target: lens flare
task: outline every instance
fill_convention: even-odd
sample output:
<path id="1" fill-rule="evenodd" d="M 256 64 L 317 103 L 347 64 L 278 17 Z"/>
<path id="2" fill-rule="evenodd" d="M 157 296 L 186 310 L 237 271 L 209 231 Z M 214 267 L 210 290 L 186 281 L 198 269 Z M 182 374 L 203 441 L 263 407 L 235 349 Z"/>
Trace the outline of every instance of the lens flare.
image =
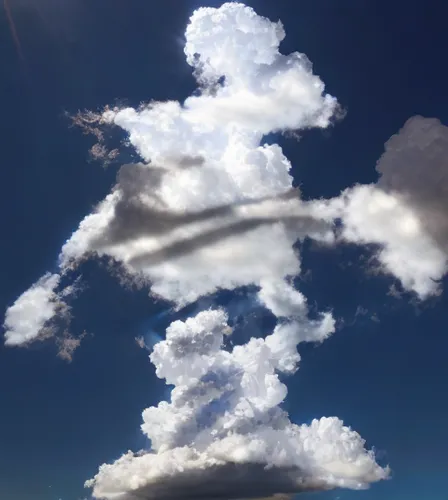
<path id="1" fill-rule="evenodd" d="M 10 29 L 11 33 L 17 53 L 22 62 L 26 62 L 25 61 L 20 41 L 14 20 L 12 14 L 8 0 L 4 0 L 3 5 L 4 5 L 4 9 Z"/>

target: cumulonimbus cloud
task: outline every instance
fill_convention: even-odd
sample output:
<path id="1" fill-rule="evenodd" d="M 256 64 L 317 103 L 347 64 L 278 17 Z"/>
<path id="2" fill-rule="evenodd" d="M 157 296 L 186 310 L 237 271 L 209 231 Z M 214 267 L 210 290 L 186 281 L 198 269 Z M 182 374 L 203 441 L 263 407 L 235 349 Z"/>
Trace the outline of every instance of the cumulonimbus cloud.
<path id="1" fill-rule="evenodd" d="M 351 187 L 335 199 L 304 202 L 293 185 L 290 163 L 277 144 L 265 144 L 263 138 L 268 133 L 328 127 L 340 113 L 337 99 L 325 93 L 322 80 L 313 74 L 311 62 L 301 53 L 281 54 L 278 47 L 285 35 L 282 24 L 269 21 L 241 3 L 225 3 L 219 8 L 200 8 L 193 13 L 186 30 L 185 56 L 198 81 L 199 91 L 182 102 L 153 102 L 134 108 L 107 108 L 99 114 L 88 112 L 88 122 L 100 140 L 102 127 L 120 126 L 128 135 L 129 143 L 142 159 L 140 163 L 121 166 L 112 192 L 86 217 L 60 251 L 59 259 L 61 276 L 92 254 L 111 257 L 120 262 L 128 278 L 145 282 L 152 292 L 179 308 L 215 291 L 249 285 L 258 287 L 257 300 L 278 318 L 277 326 L 264 338 L 252 338 L 247 344 L 230 348 L 224 340 L 232 334 L 224 309 L 212 308 L 184 321 L 172 322 L 164 340 L 155 345 L 150 357 L 158 376 L 174 387 L 170 401 L 144 410 L 142 430 L 151 440 L 152 450 L 136 453 L 129 452 L 112 464 L 103 464 L 95 477 L 87 482 L 96 498 L 128 500 L 139 498 L 248 498 L 339 487 L 359 489 L 388 476 L 389 470 L 378 465 L 373 452 L 365 449 L 363 439 L 336 417 L 316 419 L 309 425 L 295 425 L 280 407 L 288 392 L 278 375 L 295 373 L 301 360 L 296 346 L 302 342 L 322 342 L 335 331 L 335 321 L 329 311 L 310 320 L 306 298 L 287 279 L 300 273 L 300 256 L 294 244 L 307 237 L 331 245 L 342 241 L 378 245 L 378 261 L 407 288 L 423 298 L 437 292 L 434 280 L 444 275 L 446 260 L 444 243 L 422 221 L 429 202 L 415 195 L 410 186 L 392 181 L 380 162 L 378 168 L 384 175 L 377 185 Z M 33 338 L 50 321 L 55 310 L 57 279 L 47 276 L 19 298 L 6 314 L 7 342 L 24 337 Z M 45 305 L 30 325 L 20 322 L 21 310 L 32 315 L 37 303 Z"/>

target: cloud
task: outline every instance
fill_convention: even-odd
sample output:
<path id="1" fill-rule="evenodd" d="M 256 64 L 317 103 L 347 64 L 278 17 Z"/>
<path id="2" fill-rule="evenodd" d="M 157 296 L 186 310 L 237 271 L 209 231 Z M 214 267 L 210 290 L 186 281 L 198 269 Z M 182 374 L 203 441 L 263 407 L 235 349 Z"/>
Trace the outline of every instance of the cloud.
<path id="1" fill-rule="evenodd" d="M 381 176 L 377 184 L 355 186 L 346 190 L 336 199 L 315 201 L 307 204 L 300 203 L 299 198 L 289 204 L 289 215 L 282 209 L 278 219 L 272 206 L 264 212 L 275 215 L 241 219 L 232 207 L 237 201 L 218 207 L 204 201 L 205 210 L 189 213 L 184 211 L 192 205 L 192 200 L 181 203 L 173 213 L 168 212 L 167 221 L 162 216 L 152 218 L 160 221 L 159 226 L 168 229 L 193 220 L 205 222 L 178 236 L 150 245 L 154 249 L 136 257 L 129 254 L 138 252 L 138 246 L 114 249 L 110 253 L 142 270 L 153 283 L 153 290 L 160 287 L 149 268 L 167 260 L 194 252 L 197 248 L 210 247 L 233 234 L 243 233 L 263 225 L 281 221 L 283 215 L 290 221 L 292 213 L 301 214 L 316 226 L 316 230 L 291 231 L 286 235 L 285 248 L 302 235 L 314 236 L 328 242 L 332 241 L 329 229 L 332 220 L 339 219 L 342 224 L 340 239 L 362 245 L 375 245 L 379 248 L 376 254 L 378 269 L 396 276 L 405 290 L 415 292 L 420 299 L 440 293 L 440 281 L 447 270 L 448 231 L 444 161 L 448 148 L 448 129 L 437 120 L 416 116 L 407 121 L 403 129 L 386 143 L 385 150 L 376 167 Z M 142 156 L 148 159 L 160 157 L 149 140 L 154 134 L 151 113 L 158 115 L 166 104 L 171 111 L 175 103 L 155 103 L 139 111 L 129 110 L 108 111 L 100 118 L 103 122 L 112 120 L 130 133 L 131 141 Z M 266 146 L 254 146 L 249 156 L 257 159 L 258 173 L 245 168 L 246 177 L 251 178 L 251 192 L 258 181 L 260 202 L 278 192 L 287 193 L 293 179 L 279 177 L 290 168 L 285 157 L 270 166 L 276 178 L 260 178 L 259 173 L 265 159 L 260 153 L 267 154 Z M 209 170 L 204 167 L 201 180 L 176 176 L 171 167 L 171 174 L 178 178 L 178 183 L 166 182 L 160 191 L 179 192 L 179 184 L 202 184 L 200 191 L 205 198 L 212 191 L 205 181 Z M 133 205 L 128 203 L 123 211 L 129 216 L 126 221 L 131 231 L 130 219 L 136 221 L 144 219 L 144 212 L 139 216 L 135 201 Z M 70 251 L 83 236 L 81 230 L 64 249 L 67 259 L 77 252 Z M 189 280 L 177 297 L 170 296 L 164 289 L 157 292 L 175 301 L 186 297 L 185 290 L 192 288 Z M 233 201 L 253 196 L 248 189 L 233 193 Z M 104 223 L 110 231 L 119 219 L 121 204 L 117 200 L 118 209 L 110 224 Z M 223 226 L 217 227 L 215 216 L 226 213 L 227 208 L 227 215 L 233 214 L 233 219 L 222 219 Z M 280 147 L 272 145 L 273 150 L 279 159 L 283 156 Z M 178 153 L 194 150 L 186 142 L 185 149 L 178 149 Z M 229 284 L 220 282 L 215 287 L 208 285 L 210 291 Z M 107 210 L 113 211 L 114 202 L 111 198 Z M 210 68 L 200 68 L 211 78 Z M 235 171 L 229 166 L 231 177 L 235 180 Z M 209 215 L 213 230 L 205 223 Z M 286 265 L 287 255 L 278 259 Z M 153 165 L 154 172 L 148 175 L 156 176 L 157 168 Z M 197 262 L 197 266 L 205 269 L 202 262 Z M 245 281 L 259 282 L 254 277 Z M 198 252 L 190 260 L 198 260 Z M 224 242 L 230 252 L 233 248 Z M 206 284 L 200 294 L 206 293 Z M 287 169 L 278 168 L 283 163 Z M 231 195 L 223 190 L 229 200 Z M 148 141 L 143 140 L 146 131 Z M 222 182 L 223 189 L 229 186 Z M 295 274 L 299 271 L 296 263 Z"/>
<path id="2" fill-rule="evenodd" d="M 277 493 L 294 493 L 316 489 L 329 489 L 334 487 L 365 488 L 370 482 L 386 478 L 389 471 L 375 464 L 374 455 L 364 449 L 364 442 L 357 433 L 346 427 L 336 418 L 323 418 L 301 427 L 291 423 L 287 415 L 279 406 L 287 394 L 286 386 L 279 380 L 278 372 L 292 372 L 300 358 L 295 357 L 297 342 L 315 340 L 315 335 L 300 339 L 300 328 L 296 329 L 294 341 L 288 343 L 288 335 L 277 330 L 265 339 L 252 339 L 245 345 L 226 350 L 222 347 L 225 336 L 231 335 L 224 310 L 208 310 L 184 321 L 174 321 L 167 329 L 166 339 L 156 345 L 150 357 L 156 368 L 156 375 L 174 386 L 170 401 L 144 410 L 142 429 L 152 443 L 152 452 L 135 455 L 129 452 L 111 465 L 103 465 L 94 479 L 86 484 L 94 487 L 93 494 L 99 498 L 158 498 L 237 498 L 267 496 Z M 331 330 L 324 320 L 315 325 L 317 330 Z"/>
<path id="3" fill-rule="evenodd" d="M 448 248 L 448 178 L 446 165 L 448 154 L 448 127 L 435 118 L 426 118 L 417 115 L 408 120 L 398 134 L 391 137 L 385 146 L 385 152 L 377 164 L 377 169 L 381 176 L 377 185 L 388 193 L 396 193 L 401 196 L 405 204 L 412 208 L 418 218 L 420 226 L 430 240 L 445 256 L 444 268 L 440 258 L 435 262 L 440 266 L 432 271 L 432 278 L 438 280 L 446 271 Z M 428 261 L 431 256 L 423 254 L 423 258 Z"/>
<path id="4" fill-rule="evenodd" d="M 143 237 L 160 237 L 174 232 L 176 229 L 201 223 L 201 227 L 205 228 L 207 222 L 212 222 L 214 230 L 219 225 L 223 231 L 228 230 L 232 234 L 247 230 L 262 224 L 279 222 L 283 219 L 305 219 L 305 216 L 294 215 L 294 210 L 298 207 L 291 205 L 295 197 L 298 202 L 299 191 L 292 188 L 281 195 L 245 200 L 209 207 L 194 211 L 182 211 L 169 209 L 157 190 L 162 183 L 163 176 L 169 172 L 168 168 L 142 164 L 127 164 L 120 168 L 116 185 L 114 190 L 118 195 L 113 208 L 113 215 L 99 236 L 90 241 L 89 248 L 101 251 L 105 248 L 124 244 Z M 183 157 L 175 160 L 175 168 L 172 163 L 171 168 L 183 169 L 202 165 L 205 159 L 198 157 Z M 208 231 L 213 234 L 212 240 L 223 238 L 218 231 Z M 186 246 L 185 239 L 178 244 Z M 317 225 L 316 220 L 311 222 Z M 238 228 L 239 224 L 245 227 Z M 283 201 L 283 214 L 281 210 Z"/>
<path id="5" fill-rule="evenodd" d="M 80 345 L 82 340 L 87 336 L 87 332 L 83 332 L 82 334 L 77 337 L 73 336 L 69 331 L 65 330 L 62 335 L 56 338 L 56 343 L 58 347 L 58 357 L 70 363 L 72 362 L 73 358 L 73 354 Z"/>
<path id="6" fill-rule="evenodd" d="M 328 311 L 312 321 L 308 316 L 307 299 L 284 280 L 288 276 L 300 273 L 300 259 L 293 246 L 297 239 L 309 237 L 329 243 L 334 241 L 333 215 L 317 209 L 313 203 L 303 203 L 297 191 L 292 194 L 291 166 L 278 145 L 261 145 L 264 134 L 279 130 L 327 127 L 338 108 L 335 98 L 323 94 L 324 84 L 312 73 L 309 61 L 302 54 L 280 55 L 277 46 L 284 36 L 282 24 L 270 22 L 242 4 L 225 4 L 219 9 L 199 9 L 194 13 L 187 28 L 185 52 L 203 91 L 183 102 L 155 102 L 137 109 L 107 109 L 99 120 L 120 126 L 129 134 L 129 139 L 144 163 L 122 167 L 113 192 L 83 222 L 63 248 L 60 257 L 61 265 L 66 267 L 90 251 L 110 255 L 126 264 L 128 270 L 146 276 L 153 292 L 181 307 L 219 289 L 255 284 L 259 287 L 258 300 L 280 320 L 272 333 L 263 338 L 252 338 L 247 344 L 224 349 L 224 338 L 231 335 L 225 310 L 212 308 L 184 321 L 175 321 L 166 330 L 166 339 L 155 345 L 150 356 L 158 376 L 174 387 L 169 401 L 144 410 L 142 430 L 152 442 L 151 452 L 128 453 L 112 464 L 102 464 L 96 477 L 86 483 L 97 498 L 231 498 L 256 497 L 338 487 L 361 488 L 388 476 L 388 470 L 377 465 L 373 453 L 365 450 L 362 438 L 336 418 L 316 419 L 310 426 L 293 424 L 280 406 L 288 393 L 278 374 L 296 372 L 300 358 L 296 346 L 301 342 L 321 342 L 334 332 L 336 322 Z"/>
<path id="7" fill-rule="evenodd" d="M 344 223 L 343 236 L 346 240 L 357 243 L 366 244 L 373 243 L 382 246 L 377 254 L 377 258 L 385 270 L 398 278 L 405 289 L 413 291 L 422 299 L 439 292 L 439 285 L 436 280 L 440 280 L 446 271 L 446 255 L 435 243 L 428 232 L 418 212 L 413 206 L 406 203 L 399 193 L 389 193 L 375 186 L 358 186 L 344 193 L 345 208 L 343 217 Z"/>
<path id="8" fill-rule="evenodd" d="M 311 237 L 326 241 L 332 239 L 332 221 L 309 217 L 307 206 L 292 188 L 291 165 L 278 145 L 263 144 L 263 136 L 271 131 L 313 127 L 328 127 L 338 108 L 336 98 L 324 93 L 324 84 L 312 71 L 311 65 L 304 55 L 296 53 L 286 56 L 279 53 L 278 46 L 284 35 L 282 25 L 256 15 L 252 9 L 233 3 L 217 9 L 198 9 L 192 17 L 186 32 L 186 60 L 193 68 L 202 90 L 182 103 L 172 101 L 147 103 L 139 108 L 107 109 L 95 119 L 99 125 L 116 125 L 128 133 L 129 140 L 144 162 L 121 167 L 115 188 L 93 213 L 86 217 L 61 251 L 60 262 L 63 268 L 74 265 L 92 252 L 110 256 L 124 264 L 127 271 L 146 279 L 154 294 L 171 301 L 180 307 L 221 288 L 229 289 L 300 273 L 300 262 L 292 246 L 299 238 Z M 206 24 L 215 27 L 210 31 L 201 29 Z M 87 122 L 96 121 L 89 112 Z M 215 85 L 223 77 L 222 84 Z"/>
<path id="9" fill-rule="evenodd" d="M 4 322 L 5 336 L 5 345 L 16 347 L 26 347 L 35 341 L 44 341 L 53 337 L 58 349 L 58 357 L 71 363 L 74 351 L 78 348 L 86 333 L 76 337 L 68 331 L 72 317 L 69 301 L 81 291 L 82 285 L 79 277 L 70 284 L 61 289 L 61 275 L 47 273 L 20 296 L 16 300 L 14 304 L 7 309 Z"/>
<path id="10" fill-rule="evenodd" d="M 262 498 L 273 500 L 278 497 L 288 499 L 295 493 L 322 489 L 320 484 L 301 476 L 299 471 L 292 469 L 279 469 L 274 467 L 267 469 L 261 464 L 215 464 L 204 467 L 199 461 L 191 463 L 191 468 L 178 473 L 172 477 L 168 476 L 156 483 L 136 489 L 133 493 L 119 494 L 115 498 L 122 500 L 152 499 L 156 498 L 165 499 L 184 498 L 188 500 L 196 498 L 219 499 Z M 132 455 L 122 457 L 122 464 L 125 474 L 126 460 L 133 460 Z M 142 461 L 142 467 L 151 467 L 151 461 Z M 275 491 L 287 491 L 291 493 L 279 495 Z M 172 457 L 166 457 L 167 461 Z"/>
<path id="11" fill-rule="evenodd" d="M 385 145 L 385 151 L 377 164 L 377 169 L 380 174 L 378 186 L 388 192 L 397 193 L 416 211 L 429 235 L 446 254 L 448 250 L 448 180 L 446 163 L 448 154 L 448 128 L 435 118 L 426 118 L 417 115 L 409 119 L 398 133 L 390 138 Z"/>
<path id="12" fill-rule="evenodd" d="M 17 346 L 28 343 L 37 338 L 49 321 L 53 319 L 62 305 L 55 291 L 59 284 L 60 278 L 59 274 L 51 274 L 47 273 L 21 295 L 18 298 L 6 311 L 4 324 L 5 332 L 5 344 L 9 346 Z"/>
<path id="13" fill-rule="evenodd" d="M 134 338 L 136 343 L 141 349 L 150 350 L 148 346 L 146 345 L 145 340 L 143 336 L 139 336 Z"/>
<path id="14" fill-rule="evenodd" d="M 440 293 L 441 279 L 447 272 L 448 238 L 448 178 L 446 174 L 446 159 L 448 155 L 448 127 L 441 124 L 439 120 L 415 116 L 407 121 L 402 129 L 386 142 L 384 153 L 377 163 L 377 170 L 381 175 L 377 184 L 359 185 L 348 189 L 335 199 L 314 202 L 314 215 L 339 218 L 342 224 L 340 236 L 343 240 L 363 245 L 372 244 L 379 246 L 376 255 L 380 270 L 396 276 L 405 290 L 414 292 L 421 299 Z"/>
<path id="15" fill-rule="evenodd" d="M 193 13 L 186 30 L 185 56 L 198 82 L 199 90 L 183 102 L 153 102 L 134 108 L 106 108 L 103 112 L 77 116 L 81 124 L 90 128 L 101 142 L 104 128 L 120 127 L 142 162 L 121 167 L 111 193 L 86 217 L 62 248 L 59 257 L 60 273 L 64 275 L 94 254 L 119 262 L 126 279 L 146 283 L 151 293 L 169 301 L 178 309 L 216 291 L 251 285 L 257 290 L 257 300 L 278 319 L 275 328 L 263 338 L 251 338 L 246 344 L 223 348 L 232 332 L 225 310 L 213 307 L 168 327 L 165 339 L 153 346 L 150 358 L 158 376 L 174 387 L 170 400 L 144 410 L 142 430 L 152 442 L 152 451 L 126 454 L 112 464 L 103 464 L 95 477 L 87 482 L 96 498 L 114 499 L 157 498 L 252 498 L 340 487 L 359 489 L 388 476 L 388 469 L 377 465 L 373 452 L 366 450 L 362 438 L 336 417 L 317 419 L 309 425 L 294 425 L 281 407 L 288 390 L 278 376 L 295 373 L 301 360 L 296 346 L 302 342 L 322 342 L 335 331 L 335 322 L 329 310 L 310 319 L 306 297 L 290 284 L 290 278 L 301 273 L 301 261 L 295 242 L 308 238 L 330 245 L 338 242 L 335 219 L 343 220 L 342 238 L 363 244 L 372 241 L 385 246 L 384 259 L 406 247 L 406 235 L 392 235 L 393 244 L 370 224 L 392 223 L 374 207 L 386 205 L 372 187 L 354 188 L 336 199 L 304 202 L 294 187 L 290 164 L 279 145 L 263 143 L 265 134 L 328 127 L 340 114 L 337 100 L 325 92 L 323 81 L 312 72 L 312 63 L 301 53 L 281 54 L 278 47 L 285 35 L 281 22 L 274 23 L 240 3 L 225 3 L 221 8 L 200 8 Z M 47 305 L 55 302 L 54 285 L 47 290 Z M 51 320 L 51 307 L 40 323 Z M 144 348 L 146 339 L 136 339 Z"/>
<path id="16" fill-rule="evenodd" d="M 312 236 L 326 241 L 332 238 L 332 223 L 310 217 L 306 206 L 295 196 L 291 196 L 290 188 L 285 194 L 267 198 L 248 200 L 214 206 L 194 211 L 158 209 L 132 201 L 125 201 L 119 187 L 102 202 L 95 213 L 85 218 L 79 229 L 64 246 L 61 255 L 61 262 L 64 267 L 83 258 L 88 252 L 94 251 L 100 255 L 108 255 L 124 263 L 129 272 L 140 273 L 150 282 L 154 293 L 181 306 L 220 288 L 231 288 L 259 282 L 268 276 L 278 279 L 288 274 L 297 274 L 300 270 L 300 265 L 292 246 L 299 237 Z"/>

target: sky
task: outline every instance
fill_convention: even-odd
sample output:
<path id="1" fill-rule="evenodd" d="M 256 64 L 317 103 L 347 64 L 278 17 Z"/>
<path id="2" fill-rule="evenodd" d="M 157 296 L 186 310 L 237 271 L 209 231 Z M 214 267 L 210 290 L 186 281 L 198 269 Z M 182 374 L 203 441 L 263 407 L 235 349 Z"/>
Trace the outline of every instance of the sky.
<path id="1" fill-rule="evenodd" d="M 0 303 L 4 311 L 46 273 L 58 273 L 58 254 L 81 221 L 110 192 L 122 164 L 135 163 L 139 159 L 132 147 L 119 144 L 127 129 L 107 131 L 107 145 L 119 145 L 121 155 L 106 167 L 88 154 L 96 139 L 71 123 L 78 110 L 100 111 L 106 106 L 138 107 L 143 101 L 182 101 L 194 93 L 197 85 L 183 53 L 185 30 L 193 11 L 199 7 L 219 7 L 222 2 L 9 0 L 9 5 L 18 38 L 11 35 L 11 20 L 1 13 L 1 50 L 4 69 L 0 97 L 2 103 L 2 174 L 5 188 L 0 199 L 3 237 L 0 249 Z M 417 161 L 415 184 L 398 175 L 397 185 L 384 172 L 382 190 L 388 186 L 411 194 L 411 205 L 426 223 L 415 253 L 403 254 L 414 278 L 421 271 L 419 283 L 406 282 L 409 274 L 381 261 L 387 272 L 375 272 L 372 245 L 390 236 L 389 220 L 405 220 L 394 213 L 379 221 L 368 220 L 362 196 L 376 196 L 374 191 L 352 191 L 361 196 L 360 206 L 347 194 L 347 208 L 326 207 L 327 212 L 317 202 L 306 206 L 309 216 L 341 219 L 346 228 L 341 244 L 319 244 L 319 238 L 308 238 L 301 244 L 301 274 L 293 282 L 308 301 L 308 312 L 315 320 L 320 312 L 333 312 L 335 332 L 323 342 L 299 345 L 300 370 L 281 380 L 289 389 L 283 406 L 292 422 L 310 424 L 313 419 L 336 415 L 366 439 L 366 447 L 375 449 L 380 467 L 391 466 L 390 479 L 376 482 L 368 490 L 335 489 L 327 492 L 303 493 L 300 498 L 409 500 L 444 499 L 448 406 L 444 399 L 447 294 L 426 293 L 425 267 L 422 271 L 419 262 L 435 265 L 439 252 L 443 248 L 443 203 L 437 207 L 437 217 L 428 218 L 424 196 L 412 189 L 432 178 Z M 174 312 L 165 300 L 148 296 L 148 287 L 123 286 L 119 269 L 112 273 L 105 257 L 81 262 L 78 269 L 64 276 L 64 287 L 81 275 L 76 294 L 67 291 L 73 310 L 69 336 L 28 343 L 25 348 L 0 345 L 0 497 L 13 500 L 90 499 L 83 482 L 97 474 L 99 465 L 115 461 L 129 450 L 148 449 L 149 439 L 140 430 L 143 410 L 170 398 L 170 389 L 157 377 L 146 348 L 163 339 L 172 320 L 184 320 L 218 304 L 227 310 L 236 343 L 242 345 L 253 336 L 264 336 L 274 328 L 279 313 L 268 296 L 262 308 L 250 278 L 245 288 L 208 295 Z M 342 191 L 357 184 L 370 185 L 379 177 L 375 168 L 387 142 L 413 116 L 436 118 L 448 125 L 448 106 L 444 104 L 448 75 L 444 63 L 446 7 L 433 0 L 415 6 L 399 1 L 255 0 L 245 2 L 261 16 L 282 21 L 286 35 L 280 51 L 305 53 L 325 85 L 325 92 L 337 98 L 344 115 L 332 123 L 294 124 L 299 137 L 262 130 L 268 143 L 278 143 L 291 164 L 294 186 L 300 186 L 302 200 L 337 199 Z M 62 351 L 68 340 L 81 339 L 70 361 Z M 164 276 L 157 291 L 180 300 L 166 284 Z M 428 232 L 438 245 L 418 247 Z M 263 247 L 276 265 L 276 245 Z M 323 102 L 313 100 L 324 122 Z M 401 254 L 413 246 L 396 244 Z M 199 263 L 216 267 L 213 253 L 209 261 Z M 142 337 L 145 343 L 143 350 L 134 339 Z M 282 240 L 275 241 L 283 258 Z M 273 122 L 283 113 L 274 109 Z M 367 219 L 360 227 L 356 215 Z"/>

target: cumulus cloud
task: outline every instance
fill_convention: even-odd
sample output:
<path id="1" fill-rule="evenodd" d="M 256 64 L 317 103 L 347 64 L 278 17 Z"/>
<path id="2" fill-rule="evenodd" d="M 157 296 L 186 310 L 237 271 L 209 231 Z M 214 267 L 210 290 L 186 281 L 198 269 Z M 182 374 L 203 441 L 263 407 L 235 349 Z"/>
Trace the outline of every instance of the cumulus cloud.
<path id="1" fill-rule="evenodd" d="M 156 368 L 156 375 L 174 386 L 170 401 L 144 410 L 142 429 L 152 442 L 152 452 L 135 455 L 129 452 L 111 465 L 103 465 L 94 479 L 87 483 L 97 498 L 198 498 L 246 498 L 337 487 L 364 488 L 370 483 L 387 477 L 389 471 L 377 465 L 373 453 L 366 451 L 361 437 L 336 418 L 323 418 L 301 426 L 291 423 L 286 413 L 279 406 L 287 395 L 287 388 L 279 379 L 279 373 L 293 371 L 298 364 L 297 344 L 302 341 L 321 340 L 332 331 L 333 325 L 324 318 L 314 324 L 314 334 L 309 325 L 305 327 L 305 336 L 299 324 L 289 333 L 277 329 L 265 338 L 252 338 L 247 344 L 227 350 L 223 348 L 224 338 L 232 334 L 225 311 L 211 309 L 186 320 L 173 322 L 166 331 L 166 339 L 156 344 L 150 357 Z M 302 301 L 295 309 L 306 315 L 306 306 Z"/>
<path id="2" fill-rule="evenodd" d="M 13 305 L 7 309 L 3 326 L 5 330 L 5 345 L 17 347 L 27 346 L 34 341 L 43 341 L 53 337 L 58 349 L 58 357 L 71 363 L 73 353 L 79 346 L 86 334 L 76 337 L 68 331 L 72 317 L 69 302 L 82 288 L 79 277 L 66 287 L 61 287 L 61 275 L 47 273 L 17 298 Z"/>
<path id="3" fill-rule="evenodd" d="M 121 167 L 114 190 L 82 223 L 60 252 L 61 267 L 70 266 L 89 252 L 112 256 L 123 263 L 129 272 L 145 276 L 153 292 L 180 307 L 221 288 L 233 289 L 247 284 L 259 286 L 258 300 L 279 319 L 274 331 L 263 338 L 252 338 L 247 344 L 226 349 L 225 338 L 231 335 L 225 311 L 214 308 L 168 326 L 165 340 L 155 345 L 150 356 L 158 376 L 174 387 L 169 401 L 144 410 L 142 430 L 152 442 L 151 452 L 128 453 L 112 464 L 104 464 L 88 484 L 97 498 L 215 497 L 224 498 L 255 497 L 337 487 L 360 488 L 388 476 L 388 470 L 380 467 L 360 436 L 336 418 L 326 418 L 298 427 L 280 407 L 288 392 L 278 373 L 295 373 L 300 360 L 296 346 L 301 342 L 322 342 L 335 331 L 335 321 L 328 311 L 311 321 L 305 297 L 285 280 L 300 272 L 300 259 L 293 245 L 298 239 L 309 237 L 328 243 L 334 242 L 333 223 L 335 215 L 303 201 L 293 186 L 289 162 L 278 145 L 263 145 L 263 136 L 269 132 L 329 126 L 338 108 L 335 98 L 323 93 L 324 86 L 303 54 L 280 55 L 277 47 L 284 36 L 283 26 L 261 17 L 245 5 L 232 3 L 218 9 L 198 8 L 187 27 L 185 53 L 203 90 L 182 102 L 154 102 L 136 109 L 107 109 L 97 120 L 124 128 L 143 163 Z"/>
<path id="4" fill-rule="evenodd" d="M 447 269 L 448 241 L 448 182 L 447 169 L 448 147 L 448 127 L 442 124 L 439 119 L 414 116 L 408 120 L 398 134 L 391 137 L 385 146 L 385 152 L 377 164 L 377 169 L 381 176 L 377 186 L 389 193 L 398 193 L 406 205 L 411 206 L 419 221 L 420 226 L 430 240 L 445 256 L 444 263 L 442 258 L 435 259 L 435 265 L 430 272 L 435 280 L 440 279 Z M 435 251 L 428 255 L 423 254 L 423 258 L 428 261 Z"/>
<path id="5" fill-rule="evenodd" d="M 6 311 L 4 324 L 5 332 L 5 344 L 9 346 L 16 346 L 28 343 L 37 338 L 49 321 L 53 319 L 62 305 L 55 291 L 59 284 L 60 278 L 59 274 L 48 274 L 43 276 L 19 297 Z"/>
<path id="6" fill-rule="evenodd" d="M 442 124 L 439 119 L 414 116 L 408 120 L 400 131 L 389 139 L 385 145 L 385 151 L 377 165 L 377 169 L 381 176 L 377 186 L 385 190 L 399 193 L 418 213 L 423 219 L 428 232 L 431 236 L 446 253 L 448 249 L 448 181 L 446 173 L 446 165 L 448 153 L 448 127 Z"/>
<path id="7" fill-rule="evenodd" d="M 340 237 L 347 241 L 359 244 L 374 244 L 379 248 L 376 254 L 380 269 L 395 276 L 405 290 L 414 292 L 422 299 L 440 293 L 440 281 L 448 269 L 448 214 L 446 162 L 448 155 L 448 128 L 438 120 L 415 116 L 407 121 L 402 129 L 386 142 L 384 153 L 377 163 L 377 170 L 381 174 L 378 183 L 369 185 L 358 185 L 344 191 L 337 199 L 314 202 L 313 208 L 315 215 L 337 218 L 342 222 Z"/>
<path id="8" fill-rule="evenodd" d="M 151 452 L 128 453 L 113 463 L 101 465 L 97 475 L 87 483 L 96 498 L 129 500 L 139 498 L 249 498 L 339 487 L 359 489 L 388 476 L 388 469 L 377 465 L 373 452 L 366 450 L 362 438 L 336 417 L 316 419 L 309 425 L 295 425 L 280 407 L 288 392 L 278 374 L 294 374 L 301 360 L 296 346 L 302 342 L 322 342 L 335 331 L 335 321 L 328 310 L 310 319 L 306 297 L 289 283 L 302 270 L 295 243 L 306 238 L 333 245 L 341 238 L 362 244 L 375 242 L 382 247 L 380 258 L 403 282 L 423 294 L 426 288 L 425 270 L 413 281 L 405 282 L 409 268 L 399 269 L 394 265 L 413 235 L 413 212 L 400 202 L 393 212 L 385 213 L 394 196 L 375 186 L 355 187 L 333 200 L 303 202 L 290 174 L 291 165 L 279 145 L 263 143 L 266 133 L 329 127 L 339 112 L 337 100 L 326 92 L 321 79 L 313 73 L 310 61 L 302 53 L 281 54 L 278 47 L 285 35 L 281 22 L 272 22 L 240 3 L 226 3 L 219 8 L 200 8 L 193 13 L 186 30 L 185 56 L 197 79 L 199 91 L 183 101 L 153 102 L 134 108 L 109 108 L 77 119 L 103 141 L 103 127 L 120 127 L 142 162 L 120 167 L 114 189 L 82 222 L 62 248 L 59 257 L 61 276 L 93 254 L 109 257 L 120 263 L 127 279 L 146 283 L 152 293 L 170 302 L 177 309 L 216 291 L 250 285 L 257 287 L 257 300 L 278 319 L 275 328 L 263 338 L 251 338 L 247 344 L 229 347 L 231 331 L 225 310 L 212 308 L 184 321 L 175 321 L 168 327 L 165 339 L 154 346 L 150 358 L 158 376 L 174 387 L 169 401 L 144 410 L 142 430 L 152 442 Z M 50 281 L 44 288 L 45 315 L 41 314 L 37 330 L 48 322 L 55 311 L 57 281 Z M 419 267 L 420 261 L 413 255 L 406 265 Z M 342 220 L 342 230 L 334 232 L 336 219 Z M 425 240 L 419 240 L 423 252 L 430 248 Z M 395 226 L 390 215 L 399 213 L 399 221 Z M 144 339 L 137 339 L 138 345 L 145 347 Z M 386 223 L 386 231 L 377 230 Z"/>
<path id="9" fill-rule="evenodd" d="M 256 15 L 252 9 L 233 3 L 219 9 L 199 8 L 193 15 L 187 28 L 185 54 L 202 88 L 202 93 L 187 98 L 184 102 L 152 102 L 139 108 L 107 109 L 97 119 L 98 123 L 119 126 L 129 134 L 129 141 L 144 161 L 140 164 L 123 166 L 118 175 L 117 184 L 111 194 L 86 218 L 62 249 L 59 259 L 63 268 L 74 264 L 90 252 L 111 256 L 124 264 L 127 270 L 146 278 L 154 294 L 174 302 L 180 307 L 220 288 L 230 288 L 272 280 L 277 281 L 300 272 L 300 262 L 292 246 L 298 239 L 310 236 L 324 241 L 332 240 L 332 221 L 309 217 L 309 207 L 301 201 L 298 191 L 292 189 L 291 165 L 278 145 L 263 144 L 263 136 L 271 131 L 315 127 L 327 127 L 338 108 L 336 99 L 325 93 L 322 81 L 312 73 L 311 63 L 301 54 L 282 55 L 277 48 L 284 36 L 282 25 Z M 88 114 L 89 123 L 94 119 Z"/>

